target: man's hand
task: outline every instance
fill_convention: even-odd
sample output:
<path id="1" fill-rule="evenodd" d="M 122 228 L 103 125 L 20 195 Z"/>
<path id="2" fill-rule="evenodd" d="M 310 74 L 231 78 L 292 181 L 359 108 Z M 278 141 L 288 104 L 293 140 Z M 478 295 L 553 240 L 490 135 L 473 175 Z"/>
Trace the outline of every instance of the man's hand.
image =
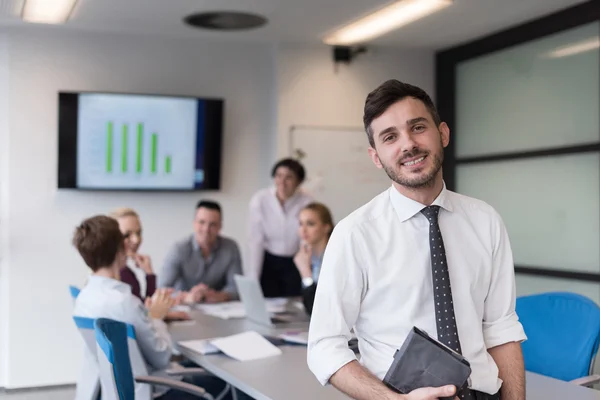
<path id="1" fill-rule="evenodd" d="M 171 296 L 172 292 L 172 289 L 157 289 L 153 296 L 151 298 L 147 298 L 145 304 L 148 309 L 150 316 L 154 319 L 159 319 L 163 320 L 166 316 L 170 309 L 174 304 L 174 300 Z"/>
<path id="2" fill-rule="evenodd" d="M 201 283 L 195 286 L 188 292 L 183 292 L 178 295 L 178 299 L 179 303 L 188 304 L 193 304 L 201 302 L 204 298 L 206 292 L 210 288 L 206 285 Z"/>
<path id="3" fill-rule="evenodd" d="M 437 400 L 441 397 L 447 397 L 451 396 L 455 394 L 456 390 L 455 386 L 451 385 L 440 387 L 429 387 L 416 389 L 400 398 L 398 399 L 411 400 Z"/>
<path id="4" fill-rule="evenodd" d="M 225 302 L 230 300 L 230 295 L 226 292 L 221 291 L 217 291 L 210 289 L 208 289 L 205 293 L 204 298 L 206 303 L 216 303 Z"/>
<path id="5" fill-rule="evenodd" d="M 434 388 L 430 387 L 417 389 L 407 394 L 399 394 L 393 391 L 388 387 L 384 383 L 355 360 L 345 365 L 332 375 L 329 381 L 332 385 L 353 399 L 362 400 L 380 399 L 383 400 L 437 400 L 441 397 L 448 397 L 453 396 L 456 392 L 456 388 L 452 385 Z"/>

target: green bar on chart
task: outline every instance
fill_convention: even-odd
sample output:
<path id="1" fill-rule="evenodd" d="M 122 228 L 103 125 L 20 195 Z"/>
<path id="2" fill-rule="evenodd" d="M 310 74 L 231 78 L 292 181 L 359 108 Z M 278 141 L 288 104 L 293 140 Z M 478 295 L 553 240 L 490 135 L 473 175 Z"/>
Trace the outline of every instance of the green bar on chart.
<path id="1" fill-rule="evenodd" d="M 141 174 L 142 170 L 142 158 L 143 136 L 143 124 L 138 122 L 137 127 L 137 139 L 136 160 L 136 172 Z"/>
<path id="2" fill-rule="evenodd" d="M 153 133 L 151 139 L 151 172 L 156 174 L 157 170 L 157 141 L 158 137 L 156 133 Z"/>
<path id="3" fill-rule="evenodd" d="M 166 156 L 165 161 L 165 172 L 168 174 L 172 173 L 171 172 L 171 156 Z"/>
<path id="4" fill-rule="evenodd" d="M 107 132 L 106 155 L 106 172 L 111 174 L 112 170 L 112 161 L 113 139 L 113 124 L 112 122 L 108 122 L 107 127 Z"/>
<path id="5" fill-rule="evenodd" d="M 128 172 L 127 171 L 127 154 L 128 148 L 127 150 L 128 138 L 128 127 L 125 123 L 122 128 L 122 132 L 121 159 L 121 171 L 124 173 Z"/>

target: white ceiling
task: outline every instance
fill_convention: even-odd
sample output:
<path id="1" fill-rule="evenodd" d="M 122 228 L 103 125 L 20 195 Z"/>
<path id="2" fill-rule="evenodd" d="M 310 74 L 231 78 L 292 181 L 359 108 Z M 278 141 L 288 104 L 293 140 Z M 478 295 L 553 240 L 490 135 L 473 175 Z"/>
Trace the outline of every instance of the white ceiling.
<path id="1" fill-rule="evenodd" d="M 337 27 L 389 2 L 388 0 L 264 0 L 80 0 L 70 21 L 60 29 L 79 29 L 99 31 L 177 36 L 184 37 L 279 43 L 319 43 L 322 36 L 333 28 Z M 459 44 L 586 1 L 584 0 L 455 0 L 453 5 L 439 12 L 380 38 L 372 43 L 379 45 L 440 49 Z M 240 32 L 205 32 L 186 27 L 181 21 L 184 16 L 196 12 L 217 10 L 247 11 L 262 14 L 270 20 L 267 26 L 256 30 Z M 25 26 L 18 16 L 24 0 L 0 0 L 0 26 Z"/>

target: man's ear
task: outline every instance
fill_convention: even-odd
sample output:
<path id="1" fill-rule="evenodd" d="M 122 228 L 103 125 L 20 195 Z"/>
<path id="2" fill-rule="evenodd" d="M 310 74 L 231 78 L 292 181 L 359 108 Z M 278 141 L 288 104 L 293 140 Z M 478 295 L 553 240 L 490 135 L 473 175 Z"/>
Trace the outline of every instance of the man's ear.
<path id="1" fill-rule="evenodd" d="M 442 143 L 444 148 L 448 146 L 450 139 L 450 130 L 448 126 L 445 122 L 442 122 L 439 127 L 439 130 L 441 135 Z"/>
<path id="2" fill-rule="evenodd" d="M 382 169 L 383 167 L 380 160 L 376 150 L 372 147 L 369 147 L 368 150 L 369 156 L 370 156 L 372 161 L 375 165 L 377 168 Z"/>

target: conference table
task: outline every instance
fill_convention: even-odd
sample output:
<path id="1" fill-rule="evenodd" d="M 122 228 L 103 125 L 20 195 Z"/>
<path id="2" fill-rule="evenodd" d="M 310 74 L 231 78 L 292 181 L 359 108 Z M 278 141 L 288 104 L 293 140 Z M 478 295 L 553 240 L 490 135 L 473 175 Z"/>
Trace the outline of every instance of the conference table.
<path id="1" fill-rule="evenodd" d="M 285 345 L 280 347 L 282 355 L 251 361 L 237 361 L 223 354 L 204 355 L 182 346 L 178 346 L 179 353 L 257 400 L 335 400 L 349 398 L 330 386 L 322 387 L 309 369 L 306 362 L 306 347 L 299 345 Z M 170 328 L 171 335 L 176 343 L 184 340 L 209 339 L 231 335 L 251 330 L 267 336 L 271 336 L 290 331 L 307 331 L 308 323 L 295 323 L 289 326 L 275 329 L 256 324 L 246 318 L 224 319 L 205 314 L 201 311 L 194 310 L 189 313 L 193 321 L 171 323 Z M 526 400 L 600 400 L 600 391 L 590 389 L 533 373 L 526 372 Z"/>

